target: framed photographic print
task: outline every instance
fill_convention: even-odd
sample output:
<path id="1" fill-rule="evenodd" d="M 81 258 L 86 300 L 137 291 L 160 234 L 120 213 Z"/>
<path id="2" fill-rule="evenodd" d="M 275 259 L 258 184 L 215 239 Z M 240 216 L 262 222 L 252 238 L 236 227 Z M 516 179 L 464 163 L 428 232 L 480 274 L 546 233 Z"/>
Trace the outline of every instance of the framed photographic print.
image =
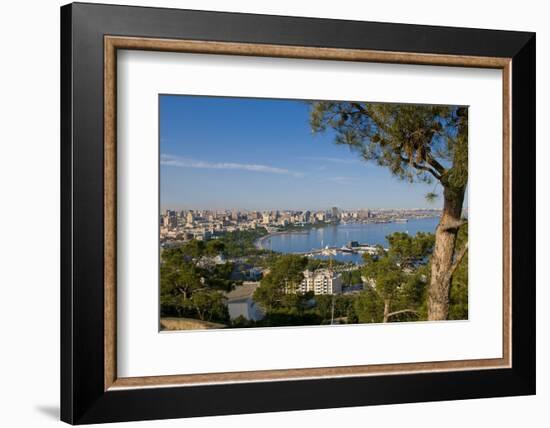
<path id="1" fill-rule="evenodd" d="M 88 4 L 76 4 L 61 7 L 62 194 L 61 393 L 62 420 L 75 424 L 535 394 L 535 35 L 531 33 Z"/>

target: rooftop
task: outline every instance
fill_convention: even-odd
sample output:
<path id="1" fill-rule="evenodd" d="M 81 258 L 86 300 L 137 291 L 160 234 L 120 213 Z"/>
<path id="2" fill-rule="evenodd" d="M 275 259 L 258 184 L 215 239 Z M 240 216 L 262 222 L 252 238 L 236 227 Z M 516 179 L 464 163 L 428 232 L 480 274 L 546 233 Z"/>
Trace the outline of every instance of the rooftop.
<path id="1" fill-rule="evenodd" d="M 245 281 L 242 285 L 234 287 L 236 288 L 229 292 L 225 293 L 225 296 L 228 301 L 234 301 L 246 299 L 252 296 L 257 287 L 260 285 L 260 282 L 254 281 Z"/>

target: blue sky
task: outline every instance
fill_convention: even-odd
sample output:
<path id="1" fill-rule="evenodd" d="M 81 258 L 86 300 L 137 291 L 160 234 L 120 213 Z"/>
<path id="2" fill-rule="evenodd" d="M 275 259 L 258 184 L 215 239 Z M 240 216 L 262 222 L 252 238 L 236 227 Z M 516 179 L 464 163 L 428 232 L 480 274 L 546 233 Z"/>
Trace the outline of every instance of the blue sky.
<path id="1" fill-rule="evenodd" d="M 359 159 L 358 154 L 350 151 L 346 146 L 335 146 L 333 133 L 312 134 L 308 121 L 310 107 L 302 101 L 286 100 L 160 95 L 160 175 L 161 209 L 245 209 L 256 210 L 279 209 L 325 209 L 334 206 L 346 209 L 363 208 L 386 208 L 441 207 L 441 197 L 433 204 L 426 203 L 425 194 L 434 190 L 434 184 L 408 183 L 391 176 L 387 169 Z"/>

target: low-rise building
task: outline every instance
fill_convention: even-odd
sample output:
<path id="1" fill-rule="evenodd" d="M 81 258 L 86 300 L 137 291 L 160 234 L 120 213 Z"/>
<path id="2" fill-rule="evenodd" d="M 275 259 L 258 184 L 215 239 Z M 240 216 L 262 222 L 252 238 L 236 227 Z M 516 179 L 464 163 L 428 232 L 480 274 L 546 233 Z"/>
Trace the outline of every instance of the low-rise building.
<path id="1" fill-rule="evenodd" d="M 260 284 L 259 282 L 245 281 L 242 285 L 235 287 L 235 289 L 225 294 L 225 302 L 227 306 L 230 318 L 233 320 L 241 316 L 248 320 L 257 321 L 262 319 L 265 315 L 265 314 L 260 305 L 253 300 L 253 293 Z"/>

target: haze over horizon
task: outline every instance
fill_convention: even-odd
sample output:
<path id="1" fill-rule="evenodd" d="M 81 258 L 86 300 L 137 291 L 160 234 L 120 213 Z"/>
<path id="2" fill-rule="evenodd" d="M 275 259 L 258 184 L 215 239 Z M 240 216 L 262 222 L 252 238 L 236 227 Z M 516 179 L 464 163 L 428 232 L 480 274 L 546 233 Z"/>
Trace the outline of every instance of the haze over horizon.
<path id="1" fill-rule="evenodd" d="M 441 207 L 421 207 L 399 208 L 401 207 L 394 208 L 370 206 L 360 207 L 341 207 L 336 205 L 332 205 L 325 207 L 314 208 L 308 207 L 289 208 L 283 207 L 262 208 L 246 207 L 199 207 L 186 206 L 183 205 L 179 206 L 161 206 L 161 213 L 166 210 L 181 211 L 186 211 L 190 210 L 197 211 L 238 211 L 245 212 L 282 211 L 280 212 L 289 211 L 330 211 L 334 206 L 340 210 L 348 211 L 371 210 L 441 210 Z"/>

